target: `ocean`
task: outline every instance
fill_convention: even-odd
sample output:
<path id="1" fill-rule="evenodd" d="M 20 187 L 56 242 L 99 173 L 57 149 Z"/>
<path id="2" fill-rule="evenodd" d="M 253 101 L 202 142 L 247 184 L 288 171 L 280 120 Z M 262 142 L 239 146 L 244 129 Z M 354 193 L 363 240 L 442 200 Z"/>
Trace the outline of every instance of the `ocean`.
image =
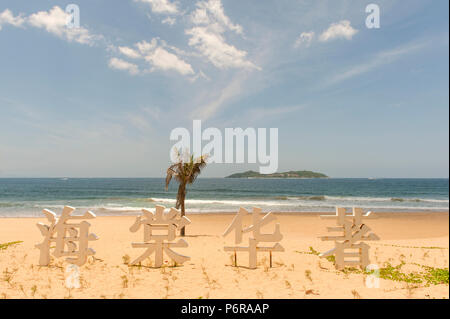
<path id="1" fill-rule="evenodd" d="M 186 212 L 236 212 L 240 206 L 250 208 L 255 205 L 266 211 L 289 212 L 333 212 L 336 206 L 345 207 L 359 207 L 376 212 L 429 211 L 449 211 L 449 179 L 341 179 L 337 178 L 325 179 L 238 179 L 216 178 L 199 178 L 194 184 L 189 186 L 186 203 Z M 175 205 L 177 186 L 176 182 L 172 184 L 168 191 L 164 191 L 164 178 L 71 178 L 67 179 L 53 178 L 35 179 L 0 179 L 0 217 L 27 217 L 42 216 L 41 210 L 46 208 L 59 213 L 65 204 L 81 209 L 80 213 L 88 209 L 99 215 L 134 215 L 143 208 L 153 208 L 157 205 L 171 206 Z"/>

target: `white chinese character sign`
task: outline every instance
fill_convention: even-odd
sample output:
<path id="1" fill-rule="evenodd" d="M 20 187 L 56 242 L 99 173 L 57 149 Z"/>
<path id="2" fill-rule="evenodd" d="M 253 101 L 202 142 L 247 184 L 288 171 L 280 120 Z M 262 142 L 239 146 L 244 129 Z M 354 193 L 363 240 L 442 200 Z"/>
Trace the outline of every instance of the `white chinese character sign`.
<path id="1" fill-rule="evenodd" d="M 247 210 L 241 207 L 231 223 L 223 235 L 223 236 L 227 236 L 230 232 L 235 231 L 235 245 L 240 244 L 243 240 L 243 233 L 251 232 L 253 236 L 248 239 L 249 243 L 248 247 L 237 246 L 229 247 L 224 247 L 224 251 L 232 251 L 236 254 L 237 251 L 248 251 L 249 255 L 249 268 L 255 269 L 257 266 L 257 252 L 270 252 L 270 265 L 271 261 L 272 252 L 281 252 L 285 249 L 278 243 L 283 237 L 280 231 L 280 225 L 275 223 L 275 229 L 273 233 L 265 234 L 261 233 L 261 228 L 275 221 L 276 217 L 272 213 L 268 213 L 261 217 L 261 208 L 253 208 L 252 217 L 252 225 L 244 228 L 244 217 L 250 213 Z M 262 242 L 271 242 L 276 243 L 272 246 L 258 246 Z M 234 263 L 237 265 L 236 258 Z"/>
<path id="2" fill-rule="evenodd" d="M 56 243 L 52 255 L 57 258 L 62 257 L 67 257 L 66 261 L 81 267 L 87 260 L 87 256 L 96 254 L 93 249 L 88 247 L 89 242 L 99 239 L 95 234 L 89 232 L 90 224 L 85 220 L 78 223 L 70 223 L 71 220 L 92 219 L 96 217 L 90 210 L 81 216 L 73 216 L 71 215 L 75 208 L 69 206 L 65 206 L 60 217 L 57 217 L 55 213 L 46 209 L 42 210 L 51 225 L 46 225 L 42 223 L 36 224 L 44 237 L 44 241 L 35 246 L 40 249 L 40 258 L 39 263 L 42 267 L 50 264 L 50 257 L 51 243 Z"/>
<path id="3" fill-rule="evenodd" d="M 180 217 L 180 212 L 172 207 L 168 213 L 164 213 L 165 207 L 157 205 L 154 213 L 146 209 L 142 209 L 143 215 L 137 217 L 135 222 L 130 228 L 130 232 L 137 232 L 143 225 L 144 235 L 144 241 L 140 243 L 132 243 L 132 248 L 147 248 L 147 250 L 139 257 L 131 263 L 133 265 L 138 264 L 154 253 L 155 255 L 155 267 L 161 267 L 163 263 L 163 251 L 176 263 L 181 264 L 190 259 L 190 257 L 184 256 L 175 252 L 170 248 L 176 248 L 187 247 L 188 243 L 183 239 L 174 242 L 177 230 L 191 223 L 189 219 L 184 216 Z M 158 234 L 153 233 L 158 230 Z"/>
<path id="4" fill-rule="evenodd" d="M 322 257 L 335 256 L 335 265 L 338 270 L 342 270 L 347 266 L 359 266 L 364 270 L 369 264 L 369 245 L 364 242 L 367 241 L 372 241 L 381 239 L 376 234 L 372 233 L 370 228 L 361 221 L 364 218 L 374 217 L 369 211 L 365 216 L 361 208 L 353 208 L 353 214 L 349 215 L 346 215 L 346 208 L 336 208 L 336 215 L 322 215 L 321 218 L 337 218 L 337 227 L 327 227 L 329 232 L 341 232 L 341 236 L 327 236 L 319 237 L 324 241 L 335 241 L 335 247 L 319 256 Z"/>

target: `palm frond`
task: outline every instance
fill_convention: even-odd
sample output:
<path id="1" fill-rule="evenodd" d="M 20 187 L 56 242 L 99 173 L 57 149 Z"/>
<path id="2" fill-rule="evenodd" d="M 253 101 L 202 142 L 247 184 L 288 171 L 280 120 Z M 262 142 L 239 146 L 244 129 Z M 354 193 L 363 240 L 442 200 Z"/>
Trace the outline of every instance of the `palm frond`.
<path id="1" fill-rule="evenodd" d="M 179 184 L 179 188 L 178 189 L 176 206 L 178 209 L 185 200 L 186 192 L 186 184 L 192 184 L 201 173 L 202 169 L 207 165 L 207 155 L 203 155 L 199 157 L 194 159 L 194 155 L 188 155 L 186 152 L 186 156 L 180 156 L 182 152 L 177 150 L 176 155 L 178 155 L 177 162 L 173 164 L 167 169 L 167 173 L 165 183 L 165 187 L 167 191 L 170 183 L 173 178 L 176 179 Z"/>
<path id="2" fill-rule="evenodd" d="M 168 168 L 166 177 L 165 186 L 166 190 L 167 190 L 171 180 L 174 176 L 176 179 L 178 175 L 179 177 L 178 167 L 179 169 L 179 163 L 177 163 L 172 165 Z"/>
<path id="3" fill-rule="evenodd" d="M 207 165 L 206 158 L 207 160 L 207 156 L 202 156 L 193 161 L 189 176 L 188 177 L 188 183 L 191 184 L 192 184 L 201 173 L 202 169 Z"/>

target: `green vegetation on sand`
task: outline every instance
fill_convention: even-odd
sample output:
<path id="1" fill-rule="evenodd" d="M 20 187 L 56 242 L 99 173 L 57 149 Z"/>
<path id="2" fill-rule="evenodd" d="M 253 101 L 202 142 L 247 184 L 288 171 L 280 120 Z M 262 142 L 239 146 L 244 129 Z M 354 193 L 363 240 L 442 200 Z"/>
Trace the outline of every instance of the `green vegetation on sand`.
<path id="1" fill-rule="evenodd" d="M 13 241 L 15 242 L 1 243 L 0 244 L 0 250 L 5 250 L 9 247 L 22 243 L 24 241 Z"/>

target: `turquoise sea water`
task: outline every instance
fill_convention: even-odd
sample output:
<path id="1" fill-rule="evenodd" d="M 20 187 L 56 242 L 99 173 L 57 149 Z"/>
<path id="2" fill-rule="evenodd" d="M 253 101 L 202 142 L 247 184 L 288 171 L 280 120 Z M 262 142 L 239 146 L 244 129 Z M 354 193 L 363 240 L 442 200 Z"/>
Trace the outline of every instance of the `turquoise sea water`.
<path id="1" fill-rule="evenodd" d="M 245 179 L 201 178 L 189 187 L 186 204 L 187 212 L 235 212 L 239 206 L 249 207 L 258 206 L 267 211 L 298 212 L 315 212 L 334 211 L 335 206 L 348 207 L 356 206 L 378 212 L 389 211 L 449 211 L 449 179 Z M 42 209 L 47 208 L 58 213 L 64 205 L 70 205 L 83 210 L 89 209 L 99 215 L 117 215 L 134 214 L 142 208 L 151 208 L 159 204 L 169 207 L 175 204 L 176 183 L 166 192 L 164 188 L 164 178 L 143 178 L 141 179 L 0 179 L 0 217 L 30 216 L 41 216 Z"/>

